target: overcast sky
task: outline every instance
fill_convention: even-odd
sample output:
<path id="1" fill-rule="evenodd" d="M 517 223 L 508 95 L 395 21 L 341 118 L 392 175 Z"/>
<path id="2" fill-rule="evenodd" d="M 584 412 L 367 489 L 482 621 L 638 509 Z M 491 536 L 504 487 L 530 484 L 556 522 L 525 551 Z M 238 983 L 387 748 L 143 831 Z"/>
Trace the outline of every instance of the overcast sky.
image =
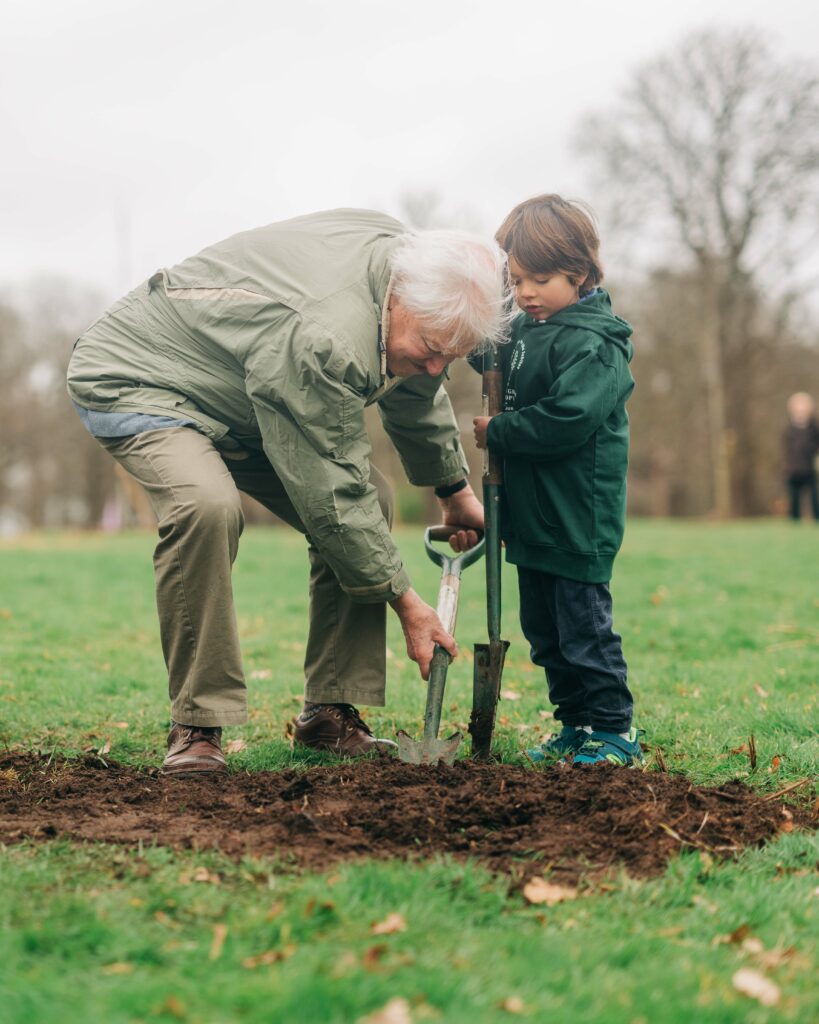
<path id="1" fill-rule="evenodd" d="M 369 206 L 398 214 L 403 192 L 436 190 L 453 216 L 462 210 L 491 231 L 515 203 L 544 189 L 587 198 L 583 169 L 569 148 L 572 126 L 581 115 L 612 102 L 637 65 L 674 45 L 684 33 L 707 26 L 757 26 L 766 32 L 784 55 L 819 58 L 819 5 L 802 0 L 692 0 L 671 6 L 655 0 L 585 0 L 577 4 L 530 0 L 411 0 L 403 5 L 376 0 L 218 0 L 3 0 L 0 40 L 0 284 L 16 283 L 44 271 L 72 277 L 114 297 L 152 272 L 236 231 L 296 214 L 337 206 Z"/>

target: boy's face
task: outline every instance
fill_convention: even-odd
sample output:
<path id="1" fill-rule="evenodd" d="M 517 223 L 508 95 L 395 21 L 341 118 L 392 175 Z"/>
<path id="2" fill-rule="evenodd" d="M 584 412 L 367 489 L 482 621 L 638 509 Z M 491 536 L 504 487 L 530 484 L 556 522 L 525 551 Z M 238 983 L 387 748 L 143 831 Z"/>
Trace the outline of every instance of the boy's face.
<path id="1" fill-rule="evenodd" d="M 523 268 L 510 254 L 508 262 L 511 280 L 514 288 L 516 302 L 520 308 L 538 320 L 547 319 L 566 307 L 579 301 L 579 284 L 573 284 L 565 273 L 535 273 Z"/>

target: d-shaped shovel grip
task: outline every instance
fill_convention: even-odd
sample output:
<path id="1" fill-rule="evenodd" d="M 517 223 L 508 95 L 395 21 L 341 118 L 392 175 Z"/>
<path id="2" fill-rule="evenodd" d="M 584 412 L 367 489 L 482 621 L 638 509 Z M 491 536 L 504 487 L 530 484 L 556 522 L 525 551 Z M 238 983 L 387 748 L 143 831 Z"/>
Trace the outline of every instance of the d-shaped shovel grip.
<path id="1" fill-rule="evenodd" d="M 426 528 L 424 542 L 427 553 L 431 560 L 442 568 L 445 572 L 460 575 L 461 571 L 473 564 L 483 556 L 485 545 L 484 531 L 461 525 L 440 524 Z M 472 530 L 479 535 L 478 543 L 467 551 L 456 554 L 449 555 L 435 548 L 431 542 L 436 541 L 448 541 L 450 537 L 461 530 Z"/>

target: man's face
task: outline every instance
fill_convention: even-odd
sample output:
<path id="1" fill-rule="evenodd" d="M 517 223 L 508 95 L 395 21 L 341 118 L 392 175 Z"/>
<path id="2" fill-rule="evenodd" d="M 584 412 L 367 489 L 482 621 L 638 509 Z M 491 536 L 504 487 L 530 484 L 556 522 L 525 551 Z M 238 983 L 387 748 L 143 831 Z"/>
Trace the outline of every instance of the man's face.
<path id="1" fill-rule="evenodd" d="M 392 376 L 407 377 L 422 374 L 433 376 L 439 376 L 449 364 L 454 361 L 456 355 L 443 352 L 444 339 L 434 332 L 423 328 L 415 316 L 406 309 L 397 299 L 392 298 L 389 305 L 390 313 L 389 330 L 385 342 L 387 369 Z"/>

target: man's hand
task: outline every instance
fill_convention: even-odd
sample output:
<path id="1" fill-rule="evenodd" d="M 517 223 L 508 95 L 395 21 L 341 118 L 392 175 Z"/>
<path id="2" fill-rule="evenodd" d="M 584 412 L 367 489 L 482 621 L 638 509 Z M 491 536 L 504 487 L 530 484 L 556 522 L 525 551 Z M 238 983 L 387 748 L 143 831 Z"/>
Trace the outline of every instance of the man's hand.
<path id="1" fill-rule="evenodd" d="M 452 549 L 459 552 L 468 550 L 478 543 L 478 530 L 484 530 L 484 512 L 483 507 L 471 487 L 467 486 L 449 497 L 444 499 L 438 498 L 443 512 L 443 523 L 447 525 L 462 525 L 470 529 L 460 530 L 452 535 L 449 540 Z"/>
<path id="2" fill-rule="evenodd" d="M 408 657 L 418 664 L 421 676 L 426 681 L 429 677 L 430 667 L 436 642 L 446 649 L 453 658 L 457 655 L 457 646 L 454 639 L 444 628 L 435 610 L 424 602 L 414 590 L 410 590 L 390 603 L 399 617 L 404 634 Z"/>
<path id="3" fill-rule="evenodd" d="M 492 417 L 490 416 L 478 416 L 473 419 L 473 430 L 476 446 L 480 449 L 487 449 L 487 431 L 488 425 Z"/>

